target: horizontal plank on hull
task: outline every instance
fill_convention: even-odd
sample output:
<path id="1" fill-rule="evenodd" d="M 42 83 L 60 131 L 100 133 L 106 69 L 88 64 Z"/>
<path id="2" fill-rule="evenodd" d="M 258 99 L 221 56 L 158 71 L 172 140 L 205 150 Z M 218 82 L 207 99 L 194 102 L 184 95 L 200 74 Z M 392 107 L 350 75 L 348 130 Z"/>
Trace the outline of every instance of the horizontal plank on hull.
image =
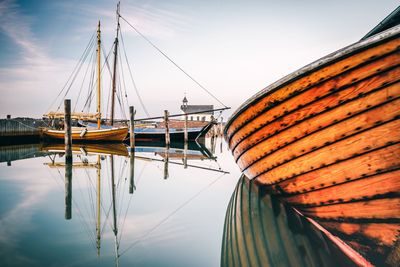
<path id="1" fill-rule="evenodd" d="M 281 193 L 290 194 L 312 191 L 316 189 L 326 187 L 330 185 L 334 185 L 363 177 L 367 177 L 378 173 L 398 169 L 400 166 L 400 144 L 395 144 L 351 158 L 347 160 L 314 170 L 286 180 L 281 179 L 278 177 L 271 179 L 266 179 L 266 177 L 261 177 L 257 178 L 257 182 L 264 184 L 275 184 L 279 183 L 279 188 L 275 188 Z"/>
<path id="2" fill-rule="evenodd" d="M 353 201 L 370 199 L 379 197 L 383 197 L 386 195 L 392 195 L 400 192 L 400 170 L 396 170 L 390 172 L 377 174 L 369 177 L 362 177 L 358 179 L 334 185 L 328 187 L 305 193 L 301 193 L 294 195 L 281 197 L 284 201 L 297 206 L 317 206 L 326 204 L 343 203 Z"/>
<path id="3" fill-rule="evenodd" d="M 393 95 L 397 95 L 397 92 L 392 92 L 395 90 L 384 90 L 378 92 L 375 94 L 369 95 L 365 98 L 359 101 L 355 102 L 348 103 L 348 105 L 344 105 L 341 109 L 336 110 L 337 114 L 332 114 L 335 115 L 340 116 L 340 114 L 346 114 L 349 112 L 355 113 L 359 113 L 362 111 L 367 110 L 375 106 L 383 101 L 388 98 L 387 95 L 389 95 L 389 100 L 386 100 L 386 102 L 391 101 L 396 101 L 398 99 L 392 100 Z M 252 168 L 247 168 L 249 169 L 244 170 L 246 174 L 249 178 L 254 178 L 264 172 L 263 168 L 255 169 L 253 165 Z M 320 122 L 320 120 L 327 121 L 320 117 L 316 118 L 315 122 Z M 386 88 L 389 89 L 396 89 L 400 92 L 400 85 L 395 88 Z M 243 170 L 245 166 L 239 166 Z M 392 119 L 398 119 L 396 116 Z M 367 108 L 368 105 L 370 108 Z M 307 132 L 307 129 L 304 130 Z M 315 125 L 318 126 L 318 124 Z"/>
<path id="4" fill-rule="evenodd" d="M 244 170 L 262 161 L 268 160 L 273 162 L 273 164 L 268 163 L 264 169 L 266 169 L 268 164 L 272 166 L 276 166 L 284 162 L 293 155 L 297 157 L 316 149 L 333 143 L 371 128 L 387 122 L 393 120 L 400 116 L 400 109 L 398 108 L 400 104 L 400 98 L 380 106 L 376 107 L 365 112 L 315 132 L 311 131 L 313 134 L 306 135 L 300 139 L 293 137 L 296 133 L 296 128 L 292 131 L 284 132 L 265 141 L 262 147 L 257 147 L 257 149 L 252 149 L 248 151 L 241 157 L 237 163 Z M 273 147 L 276 143 L 278 147 Z M 293 142 L 293 139 L 298 140 Z"/>
<path id="5" fill-rule="evenodd" d="M 400 198 L 386 198 L 384 199 L 378 199 L 363 201 L 347 203 L 343 203 L 323 206 L 316 207 L 304 208 L 300 209 L 303 214 L 312 218 L 317 219 L 317 218 L 341 220 L 345 221 L 351 219 L 396 219 L 400 219 Z"/>
<path id="6" fill-rule="evenodd" d="M 289 84 L 273 87 L 268 90 L 264 90 L 256 96 L 251 98 L 251 109 L 249 100 L 243 107 L 239 108 L 239 111 L 228 123 L 226 131 L 226 135 L 229 140 L 234 132 L 254 118 L 262 111 L 266 110 L 275 101 L 282 101 L 294 93 L 303 91 L 321 82 L 340 74 L 344 71 L 348 70 L 392 52 L 398 49 L 400 45 L 400 38 L 396 38 L 391 40 L 348 57 L 342 58 L 338 58 L 337 61 L 327 66 L 316 70 L 310 69 L 308 72 L 304 73 L 302 77 L 294 76 L 292 80 Z M 341 53 L 339 51 L 335 53 Z"/>
<path id="7" fill-rule="evenodd" d="M 330 232 L 342 238 L 347 236 L 351 239 L 360 239 L 367 240 L 372 243 L 378 246 L 393 246 L 397 240 L 400 232 L 400 223 L 356 223 L 334 222 L 318 222 Z"/>
<path id="8" fill-rule="evenodd" d="M 292 151 L 288 151 L 280 157 L 281 153 L 274 153 L 271 157 L 267 157 L 258 162 L 246 170 L 246 173 L 253 177 L 263 174 L 269 177 L 279 177 L 285 179 L 322 167 L 333 164 L 366 152 L 367 151 L 375 150 L 390 144 L 400 142 L 400 120 L 394 120 L 351 136 L 331 144 L 322 147 L 297 157 Z M 272 157 L 277 154 L 279 157 Z"/>
<path id="9" fill-rule="evenodd" d="M 398 72 L 396 73 L 391 72 L 389 76 L 382 76 L 378 78 L 378 84 L 371 81 L 367 81 L 361 83 L 354 87 L 350 87 L 343 91 L 337 92 L 302 108 L 288 114 L 283 117 L 264 126 L 239 143 L 237 147 L 232 147 L 234 156 L 237 160 L 245 152 L 265 140 L 304 121 L 309 121 L 305 129 L 296 136 L 297 138 L 310 133 L 357 114 L 372 107 L 388 101 L 389 100 L 400 96 L 400 84 L 399 80 L 400 76 Z M 315 125 L 314 120 L 321 120 L 321 116 L 326 116 L 322 124 Z M 364 104 L 368 98 L 376 98 L 368 101 L 371 103 Z M 379 91 L 389 91 L 387 96 Z M 389 81 L 393 81 L 393 83 L 381 85 Z"/>
<path id="10" fill-rule="evenodd" d="M 272 122 L 289 113 L 315 102 L 332 94 L 335 96 L 335 92 L 357 90 L 366 90 L 362 88 L 366 86 L 372 90 L 380 86 L 385 83 L 390 83 L 399 79 L 399 72 L 398 67 L 400 63 L 400 53 L 395 54 L 391 54 L 382 59 L 363 66 L 352 71 L 344 73 L 337 77 L 309 89 L 282 102 L 262 113 L 232 135 L 230 142 L 230 147 L 234 148 L 237 144 L 260 128 Z M 331 106 L 335 103 L 330 103 Z M 389 71 L 394 68 L 395 70 Z"/>

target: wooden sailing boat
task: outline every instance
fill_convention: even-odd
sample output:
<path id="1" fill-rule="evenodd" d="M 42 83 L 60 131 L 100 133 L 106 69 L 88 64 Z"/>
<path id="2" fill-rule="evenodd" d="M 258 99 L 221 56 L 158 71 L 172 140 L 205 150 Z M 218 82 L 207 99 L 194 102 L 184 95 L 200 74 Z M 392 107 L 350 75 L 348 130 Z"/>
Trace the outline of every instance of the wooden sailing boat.
<path id="1" fill-rule="evenodd" d="M 247 101 L 235 112 L 226 125 L 225 132 L 226 139 L 239 166 L 246 176 L 267 187 L 275 194 L 279 195 L 286 201 L 296 206 L 304 214 L 319 220 L 332 220 L 346 222 L 371 221 L 375 218 L 380 218 L 381 222 L 399 222 L 400 218 L 400 46 L 400 8 L 397 8 L 386 21 L 390 21 L 392 27 L 380 32 L 374 32 L 356 43 L 329 55 L 291 74 L 266 88 Z"/>
<path id="2" fill-rule="evenodd" d="M 100 58 L 101 50 L 101 39 L 100 22 L 99 20 L 97 34 L 97 72 L 98 76 L 97 81 L 97 114 L 72 113 L 72 118 L 79 119 L 97 118 L 97 127 L 72 127 L 72 139 L 74 142 L 79 141 L 92 141 L 113 142 L 117 141 L 122 142 L 127 137 L 128 131 L 128 127 L 113 127 L 114 113 L 114 103 L 115 85 L 116 81 L 115 78 L 116 74 L 115 69 L 116 62 L 114 62 L 114 69 L 113 80 L 112 97 L 111 120 L 111 127 L 104 129 L 101 128 L 101 62 Z M 65 131 L 47 128 L 42 129 L 42 133 L 45 138 L 58 139 L 65 139 Z M 64 114 L 62 113 L 58 113 L 50 112 L 44 116 L 54 119 L 55 118 L 63 118 Z M 117 44 L 115 47 L 115 56 L 117 52 Z M 116 42 L 118 42 L 118 30 L 117 32 Z"/>

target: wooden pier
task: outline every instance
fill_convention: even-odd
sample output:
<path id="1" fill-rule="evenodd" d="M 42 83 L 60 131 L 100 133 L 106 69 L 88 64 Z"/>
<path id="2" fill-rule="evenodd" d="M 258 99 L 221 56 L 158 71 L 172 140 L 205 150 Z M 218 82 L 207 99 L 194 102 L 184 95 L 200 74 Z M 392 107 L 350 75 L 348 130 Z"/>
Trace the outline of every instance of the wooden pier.
<path id="1" fill-rule="evenodd" d="M 7 119 L 0 119 L 0 143 L 8 142 L 11 140 L 17 140 L 22 138 L 24 139 L 29 138 L 30 140 L 35 139 L 39 139 L 40 135 L 40 127 L 46 126 L 46 122 L 40 119 L 24 118 L 11 118 L 11 116 L 7 116 Z"/>

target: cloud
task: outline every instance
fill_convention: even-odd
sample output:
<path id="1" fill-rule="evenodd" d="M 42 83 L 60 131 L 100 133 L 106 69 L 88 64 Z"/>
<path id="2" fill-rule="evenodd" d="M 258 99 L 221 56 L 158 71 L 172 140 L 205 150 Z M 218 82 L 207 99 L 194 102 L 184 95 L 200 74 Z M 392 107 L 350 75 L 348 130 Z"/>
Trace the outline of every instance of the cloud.
<path id="1" fill-rule="evenodd" d="M 48 57 L 36 43 L 35 37 L 31 30 L 31 25 L 34 18 L 21 13 L 19 5 L 17 4 L 15 0 L 6 0 L 0 3 L 0 31 L 10 38 L 21 50 L 21 63 L 31 65 L 43 65 L 43 63 L 48 63 L 51 61 Z"/>

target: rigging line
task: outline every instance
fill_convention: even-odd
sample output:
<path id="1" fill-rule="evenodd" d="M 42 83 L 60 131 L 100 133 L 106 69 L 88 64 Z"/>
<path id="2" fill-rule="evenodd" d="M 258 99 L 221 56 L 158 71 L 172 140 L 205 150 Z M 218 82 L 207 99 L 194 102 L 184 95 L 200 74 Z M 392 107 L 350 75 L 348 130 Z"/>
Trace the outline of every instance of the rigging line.
<path id="1" fill-rule="evenodd" d="M 83 226 L 84 230 L 88 236 L 90 241 L 94 248 L 95 248 L 95 243 L 94 239 L 92 239 L 90 228 L 86 221 L 84 219 L 81 210 L 80 210 L 78 205 L 74 198 L 73 197 L 72 201 L 74 208 L 77 210 L 78 218 Z M 63 180 L 61 172 L 58 168 L 57 170 L 60 175 L 60 180 L 63 182 L 61 183 L 65 183 L 64 178 Z"/>
<path id="2" fill-rule="evenodd" d="M 87 75 L 90 65 L 91 64 L 88 64 L 85 72 L 84 77 L 82 81 L 80 89 L 78 94 L 77 101 L 75 103 L 73 110 L 73 112 L 75 112 L 77 105 L 79 101 L 80 97 Z M 90 57 L 89 62 L 91 62 L 93 57 L 95 53 L 94 54 L 94 49 Z"/>
<path id="3" fill-rule="evenodd" d="M 115 45 L 116 44 L 113 44 L 108 55 L 108 56 L 106 56 L 105 49 L 103 45 L 102 46 L 103 56 L 104 54 L 105 60 L 105 64 L 109 73 L 111 78 L 110 81 L 110 85 L 111 87 L 112 88 L 112 80 L 113 74 L 112 74 L 108 59 L 109 54 L 110 56 L 112 51 Z M 107 103 L 106 113 L 104 114 L 108 114 L 109 110 L 109 106 L 111 93 L 112 89 L 111 89 L 111 91 L 109 88 L 108 92 L 108 96 Z"/>
<path id="4" fill-rule="evenodd" d="M 206 186 L 204 187 L 198 192 L 173 211 L 171 213 L 152 228 L 145 234 L 127 248 L 119 255 L 121 256 L 127 252 L 128 250 L 132 248 L 155 230 L 166 221 L 183 208 L 196 198 L 198 196 L 214 184 L 221 178 L 226 174 L 223 174 L 219 176 Z"/>
<path id="5" fill-rule="evenodd" d="M 87 195 L 83 193 L 82 186 L 80 186 L 80 179 L 78 179 L 78 187 L 81 197 L 82 201 L 81 202 L 81 206 L 83 206 L 83 210 L 88 218 L 92 217 L 91 216 L 90 208 L 87 206 L 90 206 L 90 203 L 88 204 L 85 197 Z M 75 175 L 76 175 L 76 171 L 74 170 L 73 170 Z"/>
<path id="6" fill-rule="evenodd" d="M 122 220 L 122 225 L 120 229 L 120 238 L 119 243 L 121 243 L 122 234 L 123 234 L 124 227 L 128 212 L 129 208 L 130 208 L 131 202 L 133 198 L 133 194 L 131 194 L 129 199 L 128 204 L 123 221 Z M 139 174 L 137 178 L 137 184 L 139 184 L 139 180 L 140 181 L 143 174 L 145 168 L 147 164 L 147 162 L 145 162 L 145 163 Z"/>
<path id="7" fill-rule="evenodd" d="M 91 98 L 86 100 L 85 107 L 87 103 L 89 103 L 89 107 L 90 109 L 90 105 L 92 101 L 95 96 L 95 94 L 92 94 L 92 93 L 93 92 L 96 85 L 94 82 L 92 89 L 91 90 L 92 92 L 91 93 Z M 106 64 L 105 62 L 104 62 L 101 68 L 101 73 L 103 73 L 104 68 Z M 110 55 L 110 53 L 109 53 L 106 58 L 106 61 Z M 96 80 L 96 84 L 98 80 L 98 79 L 97 77 Z M 104 51 L 103 52 L 104 54 Z"/>
<path id="8" fill-rule="evenodd" d="M 224 104 L 215 96 L 207 89 L 195 79 L 184 70 L 175 62 L 167 55 L 152 42 L 146 37 L 138 30 L 123 17 L 120 15 L 119 14 L 120 18 L 121 18 L 130 26 L 144 39 L 153 47 L 160 53 L 168 60 L 180 70 L 189 78 L 194 82 L 201 88 L 206 92 L 213 98 L 221 104 L 222 106 L 226 107 L 228 107 Z"/>
<path id="9" fill-rule="evenodd" d="M 123 49 L 125 58 L 129 72 L 132 82 L 133 86 L 139 101 L 141 106 L 147 117 L 150 117 L 150 115 L 146 107 L 145 106 L 143 101 L 139 93 L 139 91 L 133 78 L 133 77 L 130 65 L 127 56 L 124 41 L 122 33 L 122 29 L 120 32 L 120 33 L 122 44 Z"/>
<path id="10" fill-rule="evenodd" d="M 120 70 L 122 77 L 124 93 L 126 105 L 126 107 L 129 107 L 127 91 L 127 87 L 125 81 L 125 76 L 124 74 L 122 62 L 123 62 L 122 59 L 121 54 L 123 53 L 120 53 L 118 54 L 119 58 Z M 122 94 L 122 88 L 121 90 L 121 96 Z"/>
<path id="11" fill-rule="evenodd" d="M 58 110 L 59 110 L 61 106 L 63 101 L 62 100 L 65 99 L 65 98 L 69 92 L 82 67 L 86 60 L 86 59 L 90 53 L 89 52 L 92 48 L 93 45 L 94 47 L 94 41 L 91 45 L 91 46 L 86 52 L 83 59 L 79 62 L 79 65 L 73 76 L 65 93 L 63 98 L 61 100 L 59 105 L 57 109 Z"/>
<path id="12" fill-rule="evenodd" d="M 122 86 L 120 82 L 117 88 L 118 90 L 117 94 L 117 98 L 120 106 L 120 110 L 121 114 L 126 121 L 127 117 L 125 111 L 123 107 L 123 101 L 122 90 Z M 121 79 L 121 74 L 118 75 L 119 79 L 120 81 Z"/>
<path id="13" fill-rule="evenodd" d="M 93 91 L 95 78 L 96 70 L 96 62 L 95 64 L 96 59 L 95 56 L 92 60 L 92 65 L 91 76 L 87 93 L 86 101 L 82 109 L 82 113 L 85 109 L 86 107 L 88 114 L 90 110 L 90 101 Z M 89 106 L 88 104 L 89 103 Z"/>
<path id="14" fill-rule="evenodd" d="M 76 70 L 77 66 L 78 66 L 80 61 L 82 60 L 83 56 L 86 52 L 86 51 L 91 45 L 92 41 L 93 42 L 96 31 L 95 30 L 91 37 L 84 51 L 79 60 L 75 66 L 72 72 L 68 78 L 66 82 L 56 97 L 48 108 L 47 111 L 51 110 L 50 109 L 54 104 L 57 100 L 58 98 L 64 90 L 69 82 L 69 81 L 73 75 Z"/>
<path id="15" fill-rule="evenodd" d="M 119 196 L 120 194 L 119 205 L 120 209 L 118 213 L 118 216 L 121 216 L 123 207 L 123 200 L 125 197 L 126 191 L 128 190 L 123 190 L 122 189 L 127 189 L 126 188 L 126 185 L 128 180 L 127 177 L 127 170 L 126 168 L 127 162 L 125 159 L 119 174 L 120 180 L 122 179 L 122 182 L 124 186 L 120 185 L 120 181 L 118 186 L 119 190 Z M 121 222 L 120 222 L 118 226 L 120 226 Z M 121 191 L 122 190 L 122 191 L 122 195 L 121 192 Z M 124 178 L 125 176 L 125 180 Z"/>

